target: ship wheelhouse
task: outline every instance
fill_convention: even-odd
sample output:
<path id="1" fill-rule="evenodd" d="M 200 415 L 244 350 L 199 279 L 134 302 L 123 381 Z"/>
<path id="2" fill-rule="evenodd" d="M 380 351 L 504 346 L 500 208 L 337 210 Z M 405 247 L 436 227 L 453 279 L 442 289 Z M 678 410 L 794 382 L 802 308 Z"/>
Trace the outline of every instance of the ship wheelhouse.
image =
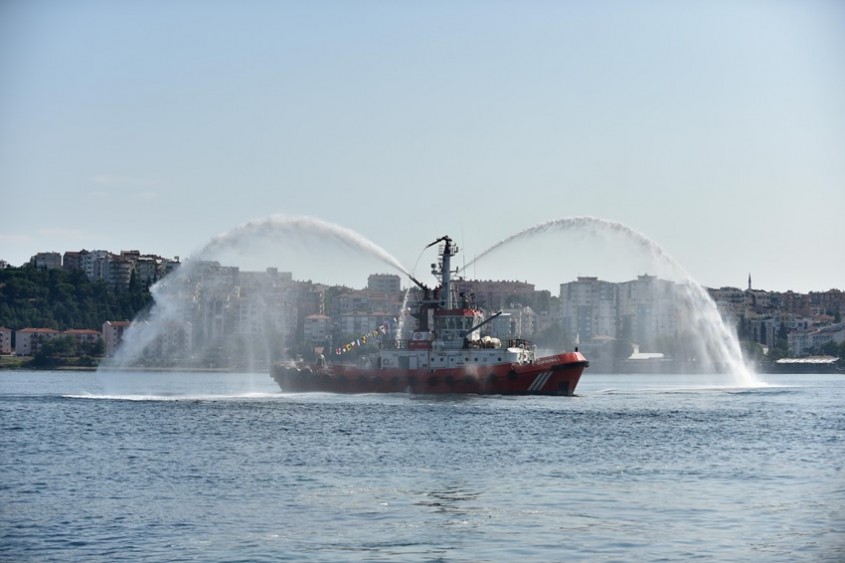
<path id="1" fill-rule="evenodd" d="M 434 312 L 434 329 L 438 340 L 447 348 L 463 348 L 465 341 L 478 340 L 480 336 L 480 331 L 474 328 L 484 320 L 483 314 L 479 311 L 474 309 L 442 309 Z"/>

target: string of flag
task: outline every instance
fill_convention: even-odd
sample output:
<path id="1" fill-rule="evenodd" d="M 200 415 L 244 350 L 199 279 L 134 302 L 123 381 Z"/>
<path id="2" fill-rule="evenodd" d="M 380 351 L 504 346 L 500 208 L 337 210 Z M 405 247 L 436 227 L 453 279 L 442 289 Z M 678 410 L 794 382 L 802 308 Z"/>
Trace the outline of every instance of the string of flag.
<path id="1" fill-rule="evenodd" d="M 376 337 L 380 334 L 382 335 L 387 334 L 392 324 L 393 324 L 399 321 L 395 316 L 393 319 L 386 322 L 375 329 L 367 333 L 362 335 L 356 339 L 337 348 L 335 350 L 336 355 L 340 355 L 353 349 L 360 346 L 366 345 L 369 340 Z"/>

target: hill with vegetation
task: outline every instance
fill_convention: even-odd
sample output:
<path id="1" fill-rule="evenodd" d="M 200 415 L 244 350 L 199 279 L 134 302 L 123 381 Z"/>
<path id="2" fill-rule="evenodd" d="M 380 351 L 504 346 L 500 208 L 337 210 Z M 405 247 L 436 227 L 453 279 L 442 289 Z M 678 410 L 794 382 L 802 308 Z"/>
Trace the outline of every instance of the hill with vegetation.
<path id="1" fill-rule="evenodd" d="M 82 270 L 65 271 L 60 269 L 39 269 L 28 264 L 19 268 L 0 269 L 0 325 L 16 331 L 28 327 L 61 329 L 86 329 L 101 330 L 105 321 L 130 320 L 153 304 L 149 288 L 131 278 L 128 290 L 115 292 L 102 280 L 89 280 Z"/>

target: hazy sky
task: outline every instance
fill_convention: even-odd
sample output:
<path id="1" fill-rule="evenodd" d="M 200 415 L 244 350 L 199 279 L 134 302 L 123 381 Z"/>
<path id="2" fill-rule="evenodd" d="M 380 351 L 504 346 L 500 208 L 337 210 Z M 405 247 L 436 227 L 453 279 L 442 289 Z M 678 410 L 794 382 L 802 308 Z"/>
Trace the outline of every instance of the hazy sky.
<path id="1" fill-rule="evenodd" d="M 0 258 L 18 266 L 38 251 L 132 249 L 185 258 L 222 232 L 275 213 L 313 216 L 358 231 L 411 268 L 425 244 L 450 233 L 471 257 L 504 237 L 547 220 L 586 215 L 620 222 L 656 241 L 702 284 L 744 286 L 750 272 L 756 288 L 815 292 L 845 285 L 845 2 L 802 0 L 676 2 L 318 1 L 150 1 L 6 0 L 0 3 Z M 550 289 L 581 274 L 622 282 L 648 269 L 630 257 L 641 251 L 622 240 L 560 234 L 515 247 L 529 258 L 491 255 L 476 276 L 531 280 Z"/>

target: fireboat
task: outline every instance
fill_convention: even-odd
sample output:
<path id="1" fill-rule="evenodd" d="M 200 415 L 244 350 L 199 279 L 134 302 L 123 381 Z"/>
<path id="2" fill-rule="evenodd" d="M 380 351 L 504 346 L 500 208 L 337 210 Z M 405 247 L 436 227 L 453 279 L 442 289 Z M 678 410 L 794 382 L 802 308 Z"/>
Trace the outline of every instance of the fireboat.
<path id="1" fill-rule="evenodd" d="M 314 362 L 292 361 L 273 363 L 270 374 L 284 392 L 455 394 L 502 395 L 544 395 L 567 396 L 573 395 L 583 371 L 590 363 L 578 350 L 535 358 L 536 345 L 522 338 L 501 339 L 481 335 L 481 329 L 501 315 L 501 310 L 485 319 L 484 314 L 466 295 L 453 295 L 451 260 L 460 251 L 448 236 L 442 236 L 425 247 L 430 247 L 440 243 L 437 264 L 432 264 L 432 274 L 439 277 L 440 285 L 431 289 L 411 276 L 411 280 L 422 290 L 423 296 L 412 316 L 417 320 L 417 327 L 408 340 L 398 340 L 384 336 L 380 339 L 378 352 L 361 358 L 356 363 L 331 363 L 320 354 Z"/>

